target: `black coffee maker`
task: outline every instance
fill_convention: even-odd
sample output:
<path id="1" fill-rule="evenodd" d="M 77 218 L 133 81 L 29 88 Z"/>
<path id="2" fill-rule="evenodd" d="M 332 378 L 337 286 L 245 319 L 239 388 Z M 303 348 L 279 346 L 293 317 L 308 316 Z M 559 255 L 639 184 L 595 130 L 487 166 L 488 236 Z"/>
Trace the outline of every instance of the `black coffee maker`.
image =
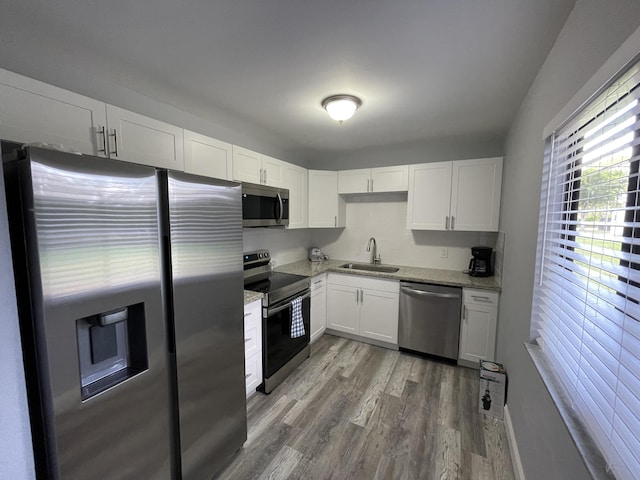
<path id="1" fill-rule="evenodd" d="M 493 252 L 492 248 L 477 246 L 470 249 L 473 257 L 470 261 L 468 272 L 470 276 L 483 277 L 492 276 L 493 274 L 492 256 Z"/>

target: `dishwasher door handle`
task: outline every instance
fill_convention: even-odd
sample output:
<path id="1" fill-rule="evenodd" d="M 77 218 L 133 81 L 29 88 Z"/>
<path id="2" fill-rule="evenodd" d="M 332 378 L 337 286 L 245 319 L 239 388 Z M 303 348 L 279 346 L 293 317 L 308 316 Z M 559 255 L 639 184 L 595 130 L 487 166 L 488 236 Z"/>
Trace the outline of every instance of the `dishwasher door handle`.
<path id="1" fill-rule="evenodd" d="M 406 287 L 401 287 L 401 291 L 410 295 L 413 294 L 423 296 L 429 296 L 433 297 L 444 298 L 459 299 L 461 295 L 457 294 L 448 294 L 428 291 L 418 290 Z"/>

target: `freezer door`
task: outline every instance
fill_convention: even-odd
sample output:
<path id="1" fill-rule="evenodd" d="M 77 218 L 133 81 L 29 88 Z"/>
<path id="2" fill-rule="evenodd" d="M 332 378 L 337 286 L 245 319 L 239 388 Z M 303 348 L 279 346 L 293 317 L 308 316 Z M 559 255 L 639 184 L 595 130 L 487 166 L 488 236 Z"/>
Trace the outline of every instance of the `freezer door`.
<path id="1" fill-rule="evenodd" d="M 241 184 L 174 172 L 165 172 L 167 183 L 170 249 L 175 337 L 176 368 L 182 477 L 186 479 L 210 478 L 246 440 L 246 412 L 244 363 L 242 232 Z"/>
<path id="2" fill-rule="evenodd" d="M 114 478 L 130 479 L 151 478 L 170 478 L 169 399 L 166 346 L 159 259 L 157 189 L 154 169 L 101 158 L 73 155 L 44 149 L 30 148 L 28 158 L 5 165 L 13 250 L 23 335 L 29 333 L 31 340 L 25 343 L 31 420 L 41 438 L 34 438 L 38 477 L 59 479 Z"/>

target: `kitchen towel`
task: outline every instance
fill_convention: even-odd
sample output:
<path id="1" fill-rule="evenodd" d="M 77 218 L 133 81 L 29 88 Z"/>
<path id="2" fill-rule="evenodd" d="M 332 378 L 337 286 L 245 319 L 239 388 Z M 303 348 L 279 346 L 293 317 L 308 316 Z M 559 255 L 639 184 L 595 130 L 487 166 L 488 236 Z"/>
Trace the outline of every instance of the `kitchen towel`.
<path id="1" fill-rule="evenodd" d="M 302 297 L 298 297 L 291 302 L 291 338 L 297 338 L 305 335 L 305 330 L 303 321 L 302 310 Z"/>

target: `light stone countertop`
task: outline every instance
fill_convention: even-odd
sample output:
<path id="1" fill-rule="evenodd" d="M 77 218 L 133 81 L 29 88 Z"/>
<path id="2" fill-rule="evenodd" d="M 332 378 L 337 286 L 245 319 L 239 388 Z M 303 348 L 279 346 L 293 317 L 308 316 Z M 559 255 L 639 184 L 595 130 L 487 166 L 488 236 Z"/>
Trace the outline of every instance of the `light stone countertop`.
<path id="1" fill-rule="evenodd" d="M 340 268 L 340 265 L 347 263 L 359 263 L 346 260 L 327 260 L 320 262 L 312 262 L 308 260 L 304 260 L 276 267 L 275 271 L 300 275 L 311 277 L 326 272 L 331 272 L 407 281 L 481 289 L 501 292 L 501 287 L 494 276 L 490 277 L 472 277 L 461 271 L 457 271 L 384 264 L 384 266 L 393 266 L 400 269 L 395 273 L 377 272 Z"/>
<path id="2" fill-rule="evenodd" d="M 263 294 L 259 292 L 244 290 L 244 305 L 246 305 L 251 303 L 257 300 L 261 300 L 263 298 Z"/>

